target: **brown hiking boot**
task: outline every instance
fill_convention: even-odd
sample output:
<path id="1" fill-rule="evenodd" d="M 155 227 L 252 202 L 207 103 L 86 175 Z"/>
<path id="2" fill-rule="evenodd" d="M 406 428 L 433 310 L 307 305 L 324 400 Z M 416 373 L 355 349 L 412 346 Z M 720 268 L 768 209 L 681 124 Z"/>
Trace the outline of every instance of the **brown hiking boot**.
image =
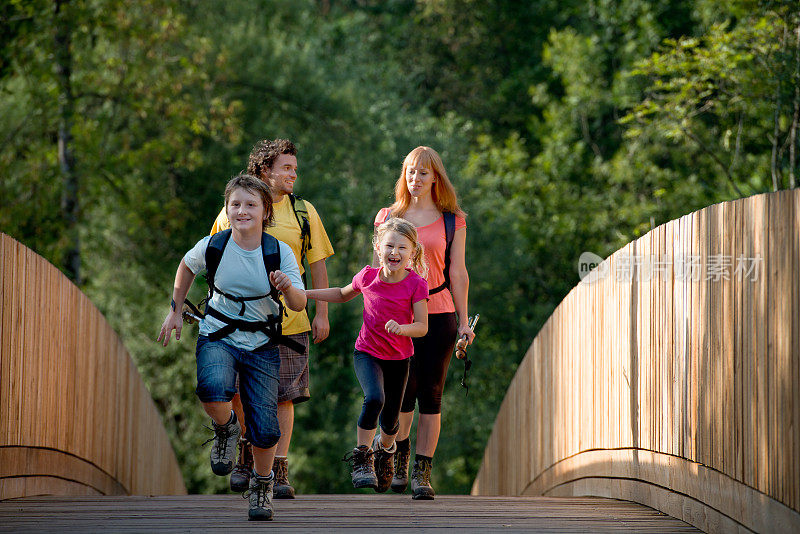
<path id="1" fill-rule="evenodd" d="M 364 444 L 353 449 L 349 456 L 347 454 L 343 457 L 343 461 L 349 462 L 353 468 L 351 474 L 352 482 L 355 488 L 377 488 L 377 480 L 374 469 L 373 458 L 373 450 Z"/>
<path id="2" fill-rule="evenodd" d="M 273 499 L 295 499 L 295 490 L 290 484 L 288 478 L 288 457 L 279 457 L 275 456 L 273 464 L 273 471 L 275 474 L 275 481 L 273 491 Z"/>
<path id="3" fill-rule="evenodd" d="M 237 462 L 231 474 L 230 481 L 230 487 L 232 491 L 239 492 L 244 492 L 248 490 L 250 478 L 252 473 L 253 464 L 252 445 L 246 439 L 242 438 L 239 441 L 239 453 Z"/>
<path id="4" fill-rule="evenodd" d="M 385 492 L 390 486 L 394 473 L 394 454 L 397 448 L 394 443 L 389 451 L 383 447 L 380 441 L 380 435 L 376 435 L 373 441 L 374 461 L 374 466 L 377 482 L 376 492 Z"/>
<path id="5" fill-rule="evenodd" d="M 410 454 L 410 449 L 402 450 L 399 447 L 394 456 L 394 475 L 391 482 L 391 490 L 397 493 L 402 493 L 406 490 L 408 483 L 408 473 Z"/>
<path id="6" fill-rule="evenodd" d="M 435 493 L 430 483 L 431 469 L 431 461 L 427 459 L 415 459 L 415 461 L 410 481 L 412 493 L 412 499 L 417 500 L 434 500 Z"/>

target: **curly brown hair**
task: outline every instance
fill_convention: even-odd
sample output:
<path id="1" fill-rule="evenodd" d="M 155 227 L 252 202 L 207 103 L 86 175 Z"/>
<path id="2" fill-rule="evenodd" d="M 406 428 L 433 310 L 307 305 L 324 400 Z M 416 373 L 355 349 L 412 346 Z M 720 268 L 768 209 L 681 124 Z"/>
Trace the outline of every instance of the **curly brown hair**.
<path id="1" fill-rule="evenodd" d="M 286 139 L 277 139 L 273 140 L 263 140 L 258 142 L 250 152 L 246 173 L 263 179 L 272 167 L 277 157 L 282 154 L 297 155 L 297 150 L 294 144 L 290 141 Z"/>
<path id="2" fill-rule="evenodd" d="M 273 220 L 273 207 L 272 198 L 269 189 L 262 180 L 253 176 L 246 174 L 240 174 L 235 176 L 227 183 L 224 194 L 226 214 L 229 200 L 233 191 L 240 188 L 261 198 L 264 206 L 266 217 L 262 224 L 262 228 L 265 232 L 267 227 L 271 225 Z"/>

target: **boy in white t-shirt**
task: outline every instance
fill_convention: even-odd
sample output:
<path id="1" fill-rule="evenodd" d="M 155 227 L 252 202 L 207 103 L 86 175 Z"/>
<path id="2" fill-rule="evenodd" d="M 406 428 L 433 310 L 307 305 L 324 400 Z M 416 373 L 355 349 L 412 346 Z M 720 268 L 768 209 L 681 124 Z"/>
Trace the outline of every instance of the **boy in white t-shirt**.
<path id="1" fill-rule="evenodd" d="M 249 486 L 249 520 L 272 519 L 273 458 L 280 433 L 277 417 L 277 391 L 280 362 L 277 342 L 283 340 L 280 331 L 280 308 L 273 298 L 282 293 L 287 306 L 296 311 L 305 308 L 306 298 L 297 263 L 290 247 L 263 232 L 272 220 L 272 205 L 270 193 L 263 181 L 248 175 L 239 175 L 229 181 L 225 190 L 225 206 L 232 230 L 203 238 L 186 254 L 178 267 L 170 310 L 162 325 L 158 340 L 168 344 L 172 330 L 176 330 L 176 339 L 180 339 L 183 305 L 196 273 L 208 268 L 211 294 L 201 326 L 197 347 L 197 394 L 212 421 L 215 435 L 211 453 L 211 466 L 215 474 L 223 476 L 232 472 L 236 447 L 242 430 L 231 406 L 231 399 L 236 392 L 236 374 L 240 377 L 240 388 L 246 421 L 246 437 L 253 444 L 254 470 Z M 280 259 L 279 268 L 267 274 L 268 258 L 276 259 Z M 213 263 L 206 260 L 214 250 L 220 255 Z"/>

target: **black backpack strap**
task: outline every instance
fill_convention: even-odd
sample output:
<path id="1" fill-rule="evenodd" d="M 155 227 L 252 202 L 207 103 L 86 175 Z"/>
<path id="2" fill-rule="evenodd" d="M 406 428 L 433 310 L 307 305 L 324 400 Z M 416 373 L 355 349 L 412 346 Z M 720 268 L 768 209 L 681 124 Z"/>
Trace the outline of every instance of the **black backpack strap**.
<path id="1" fill-rule="evenodd" d="M 301 231 L 300 240 L 301 238 L 301 246 L 300 267 L 306 261 L 307 251 L 312 248 L 310 233 L 310 226 L 308 212 L 305 201 L 300 197 L 290 193 L 289 197 L 292 207 L 294 213 Z M 302 276 L 304 286 L 308 288 L 305 269 Z"/>
<path id="2" fill-rule="evenodd" d="M 274 316 L 266 321 L 247 321 L 228 317 L 212 307 L 207 306 L 205 315 L 213 317 L 226 324 L 215 332 L 208 333 L 208 338 L 213 341 L 219 340 L 224 338 L 236 331 L 251 332 L 264 332 L 270 339 L 270 343 L 281 344 L 301 354 L 305 353 L 305 346 L 297 341 L 281 333 L 281 320 L 280 316 Z"/>
<path id="3" fill-rule="evenodd" d="M 229 228 L 211 236 L 207 246 L 205 254 L 206 272 L 205 276 L 209 289 L 209 294 L 206 300 L 210 300 L 214 290 L 214 279 L 225 248 L 233 231 Z"/>
<path id="4" fill-rule="evenodd" d="M 281 258 L 280 257 L 280 248 L 278 240 L 265 232 L 262 235 L 262 254 L 264 263 L 268 278 L 271 273 L 280 269 Z M 280 293 L 276 288 L 272 286 L 272 283 L 268 280 L 270 291 L 269 296 L 278 306 L 279 311 L 278 316 L 281 317 L 287 315 L 280 297 Z"/>
<path id="5" fill-rule="evenodd" d="M 450 212 L 443 212 L 443 216 L 445 229 L 446 244 L 443 273 L 444 277 L 444 282 L 439 286 L 430 290 L 429 291 L 429 296 L 440 292 L 450 287 L 450 272 L 449 274 L 451 259 L 451 250 L 455 232 L 455 215 Z"/>
<path id="6" fill-rule="evenodd" d="M 306 258 L 307 251 L 312 248 L 310 234 L 310 225 L 307 207 L 305 201 L 300 197 L 293 194 L 289 194 L 289 198 L 296 218 L 301 231 L 301 264 Z"/>

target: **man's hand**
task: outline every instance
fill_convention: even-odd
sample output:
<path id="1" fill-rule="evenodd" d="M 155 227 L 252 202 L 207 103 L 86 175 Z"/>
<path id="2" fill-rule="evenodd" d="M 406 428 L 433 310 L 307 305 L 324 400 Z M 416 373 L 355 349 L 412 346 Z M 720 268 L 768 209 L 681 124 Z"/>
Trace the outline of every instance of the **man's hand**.
<path id="1" fill-rule="evenodd" d="M 330 330 L 329 322 L 327 316 L 323 316 L 316 314 L 312 322 L 312 337 L 315 344 L 322 342 L 329 336 Z"/>

